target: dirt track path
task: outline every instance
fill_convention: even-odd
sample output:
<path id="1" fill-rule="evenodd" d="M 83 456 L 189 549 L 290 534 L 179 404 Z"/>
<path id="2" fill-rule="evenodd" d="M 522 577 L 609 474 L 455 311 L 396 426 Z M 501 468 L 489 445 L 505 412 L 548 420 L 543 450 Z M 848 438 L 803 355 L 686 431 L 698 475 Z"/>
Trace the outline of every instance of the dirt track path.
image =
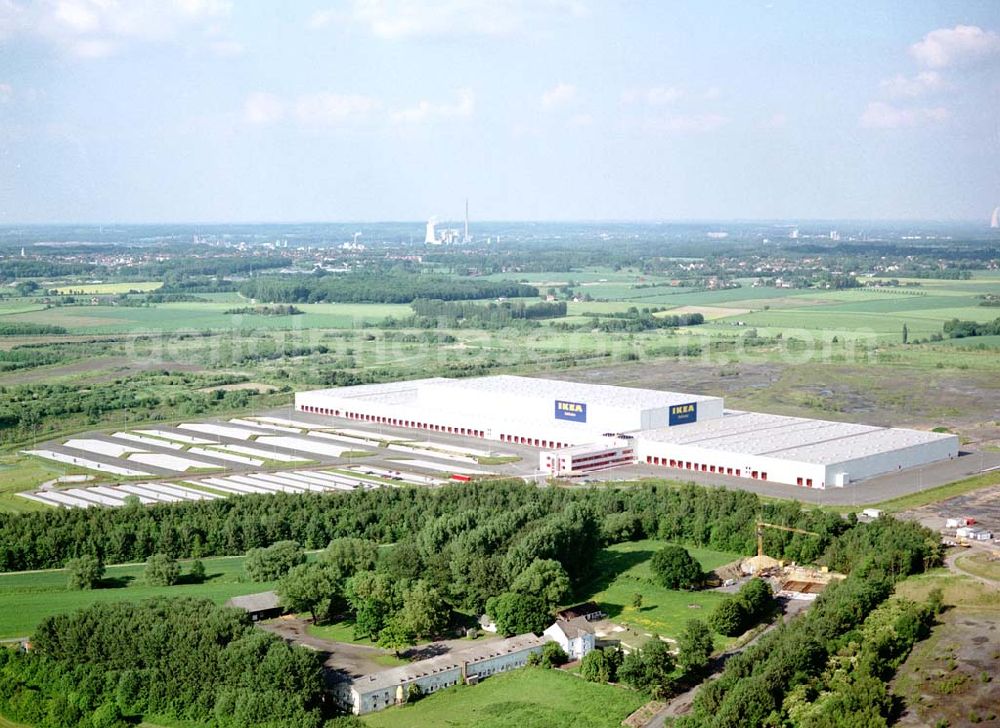
<path id="1" fill-rule="evenodd" d="M 644 728 L 663 728 L 667 718 L 675 718 L 687 714 L 691 709 L 698 692 L 703 685 L 720 677 L 727 661 L 733 656 L 742 652 L 757 642 L 780 624 L 786 623 L 806 610 L 813 602 L 794 600 L 790 600 L 784 605 L 784 614 L 743 646 L 720 654 L 712 663 L 712 672 L 703 682 L 676 696 L 646 724 Z"/>
<path id="2" fill-rule="evenodd" d="M 963 556 L 978 553 L 988 553 L 987 549 L 974 546 L 969 549 L 953 550 L 945 556 L 944 564 L 949 570 L 980 582 L 988 586 L 1000 586 L 1000 581 L 970 572 L 960 566 L 959 559 Z"/>

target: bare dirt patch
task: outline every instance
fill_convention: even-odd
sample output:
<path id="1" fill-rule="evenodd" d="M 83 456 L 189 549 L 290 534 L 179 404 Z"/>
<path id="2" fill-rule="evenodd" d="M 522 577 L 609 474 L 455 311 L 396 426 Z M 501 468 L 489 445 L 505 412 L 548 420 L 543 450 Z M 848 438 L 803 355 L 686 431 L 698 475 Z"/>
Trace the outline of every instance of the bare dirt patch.
<path id="1" fill-rule="evenodd" d="M 925 726 L 938 725 L 961 726 L 973 724 L 988 726 L 1000 725 L 1000 615 L 1000 609 L 989 611 L 958 607 L 945 612 L 930 638 L 917 646 L 899 670 L 893 682 L 893 692 L 906 701 L 906 706 L 897 724 L 901 726 Z"/>
<path id="2" fill-rule="evenodd" d="M 193 364 L 186 364 L 173 361 L 167 362 L 156 359 L 135 359 L 127 357 L 94 357 L 56 365 L 8 373 L 0 376 L 0 384 L 9 385 L 39 383 L 49 383 L 67 378 L 74 378 L 75 382 L 80 384 L 105 382 L 126 377 L 134 373 L 162 369 L 173 371 L 203 371 L 205 367 Z"/>

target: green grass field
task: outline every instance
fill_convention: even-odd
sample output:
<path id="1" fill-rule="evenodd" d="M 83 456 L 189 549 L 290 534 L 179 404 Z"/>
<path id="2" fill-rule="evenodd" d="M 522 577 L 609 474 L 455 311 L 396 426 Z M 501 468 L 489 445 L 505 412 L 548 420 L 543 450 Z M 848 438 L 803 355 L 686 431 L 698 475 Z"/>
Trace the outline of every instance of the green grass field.
<path id="1" fill-rule="evenodd" d="M 715 605 L 724 598 L 723 594 L 710 591 L 677 591 L 665 589 L 654 582 L 648 561 L 665 543 L 654 539 L 616 544 L 601 551 L 596 560 L 597 577 L 580 593 L 581 599 L 591 599 L 597 602 L 612 620 L 640 632 L 674 638 L 683 630 L 687 620 L 694 618 L 705 619 Z M 706 572 L 738 559 L 740 555 L 699 548 L 686 547 Z M 644 597 L 642 605 L 638 610 L 631 606 L 632 595 L 638 592 Z"/>
<path id="2" fill-rule="evenodd" d="M 148 292 L 157 290 L 162 287 L 163 283 L 159 281 L 145 281 L 140 282 L 94 283 L 83 283 L 60 286 L 55 289 L 60 294 L 98 295 L 105 294 L 120 294 L 132 292 Z"/>
<path id="3" fill-rule="evenodd" d="M 0 511 L 18 513 L 22 512 L 48 510 L 45 505 L 13 495 L 17 492 L 37 487 L 40 483 L 66 475 L 93 474 L 93 472 L 71 465 L 24 455 L 17 454 L 7 457 L 0 457 Z"/>
<path id="4" fill-rule="evenodd" d="M 141 599 L 160 596 L 206 598 L 220 604 L 234 596 L 273 589 L 273 584 L 254 583 L 246 580 L 243 570 L 243 557 L 204 558 L 207 578 L 202 584 L 182 583 L 169 587 L 151 587 L 142 583 L 143 565 L 108 566 L 104 581 L 106 587 L 92 590 L 72 591 L 66 588 L 67 576 L 65 570 L 54 570 L 0 574 L 0 638 L 29 636 L 41 620 L 48 616 L 71 611 L 94 603 Z M 182 564 L 182 580 L 188 569 L 189 561 Z"/>
<path id="5" fill-rule="evenodd" d="M 62 326 L 72 333 L 98 334 L 216 330 L 225 331 L 332 329 L 351 329 L 363 323 L 375 323 L 389 316 L 406 316 L 412 312 L 409 306 L 390 304 L 302 304 L 297 307 L 305 313 L 292 316 L 266 316 L 223 313 L 235 306 L 229 302 L 186 302 L 160 304 L 147 307 L 69 306 L 45 310 L 35 309 L 19 313 L 4 313 L 2 320 L 13 322 L 43 323 Z M 242 306 L 248 306 L 250 301 L 243 301 Z"/>
<path id="6" fill-rule="evenodd" d="M 375 643 L 365 637 L 355 638 L 353 628 L 353 621 L 342 621 L 334 623 L 318 625 L 310 624 L 307 628 L 308 633 L 319 638 L 334 641 L 352 643 L 375 647 Z"/>
<path id="7" fill-rule="evenodd" d="M 479 728 L 612 728 L 619 725 L 623 719 L 647 701 L 640 693 L 617 687 L 590 683 L 562 671 L 537 668 L 524 668 L 488 678 L 477 686 L 455 686 L 428 696 L 414 704 L 391 708 L 365 716 L 364 720 L 368 725 L 383 728 L 442 728 L 448 726 L 475 726 Z"/>
<path id="8" fill-rule="evenodd" d="M 984 553 L 978 553 L 976 554 L 969 554 L 958 557 L 957 562 L 958 567 L 963 570 L 989 580 L 1000 583 L 1000 560 L 991 559 Z"/>

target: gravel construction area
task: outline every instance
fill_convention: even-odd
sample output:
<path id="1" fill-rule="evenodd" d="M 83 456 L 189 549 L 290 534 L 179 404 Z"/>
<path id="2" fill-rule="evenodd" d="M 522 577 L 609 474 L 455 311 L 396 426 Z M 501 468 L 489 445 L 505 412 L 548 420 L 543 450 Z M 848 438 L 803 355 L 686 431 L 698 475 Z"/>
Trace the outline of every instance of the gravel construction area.
<path id="1" fill-rule="evenodd" d="M 1000 538 L 1000 485 L 980 489 L 973 492 L 899 513 L 898 517 L 914 520 L 931 529 L 940 531 L 945 528 L 945 523 L 948 518 L 970 517 L 975 519 L 977 526 L 982 526 L 994 532 L 996 538 Z"/>

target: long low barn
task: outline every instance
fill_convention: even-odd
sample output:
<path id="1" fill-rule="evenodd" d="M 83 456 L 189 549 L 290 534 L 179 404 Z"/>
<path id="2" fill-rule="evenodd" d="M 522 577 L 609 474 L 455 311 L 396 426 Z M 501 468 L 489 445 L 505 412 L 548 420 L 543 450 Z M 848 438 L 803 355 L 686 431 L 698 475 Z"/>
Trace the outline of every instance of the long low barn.
<path id="1" fill-rule="evenodd" d="M 296 394 L 296 409 L 302 412 L 403 428 L 440 432 L 541 448 L 539 468 L 554 475 L 580 473 L 634 463 L 819 488 L 841 486 L 875 476 L 958 456 L 958 439 L 955 435 L 727 410 L 721 397 L 604 385 L 586 384 L 503 375 L 458 380 L 441 378 L 310 391 Z"/>

